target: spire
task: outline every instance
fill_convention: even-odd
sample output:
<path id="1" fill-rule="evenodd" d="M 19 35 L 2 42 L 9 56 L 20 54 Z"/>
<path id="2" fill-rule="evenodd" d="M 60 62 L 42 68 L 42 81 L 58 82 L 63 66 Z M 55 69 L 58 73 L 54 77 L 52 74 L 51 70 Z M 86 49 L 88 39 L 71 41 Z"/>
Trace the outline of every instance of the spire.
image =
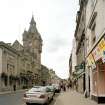
<path id="1" fill-rule="evenodd" d="M 36 25 L 36 23 L 34 19 L 34 16 L 32 14 L 32 18 L 30 24 L 31 25 Z"/>
<path id="2" fill-rule="evenodd" d="M 30 26 L 28 32 L 35 33 L 37 29 L 36 28 L 36 22 L 34 20 L 34 16 L 32 14 L 32 20 L 31 18 Z"/>

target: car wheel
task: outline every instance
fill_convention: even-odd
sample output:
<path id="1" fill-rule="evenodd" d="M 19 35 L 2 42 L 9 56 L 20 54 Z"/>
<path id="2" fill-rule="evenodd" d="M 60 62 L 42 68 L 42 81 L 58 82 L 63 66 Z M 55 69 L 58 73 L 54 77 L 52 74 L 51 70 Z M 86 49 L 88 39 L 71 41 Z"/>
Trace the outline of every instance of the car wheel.
<path id="1" fill-rule="evenodd" d="M 26 103 L 26 105 L 30 105 L 30 103 Z"/>
<path id="2" fill-rule="evenodd" d="M 53 96 L 52 99 L 53 101 Z"/>
<path id="3" fill-rule="evenodd" d="M 44 105 L 48 105 L 48 103 L 44 103 L 46 104 L 42 104 Z"/>
<path id="4" fill-rule="evenodd" d="M 48 96 L 48 99 L 46 103 L 43 105 L 49 105 L 50 101 Z"/>

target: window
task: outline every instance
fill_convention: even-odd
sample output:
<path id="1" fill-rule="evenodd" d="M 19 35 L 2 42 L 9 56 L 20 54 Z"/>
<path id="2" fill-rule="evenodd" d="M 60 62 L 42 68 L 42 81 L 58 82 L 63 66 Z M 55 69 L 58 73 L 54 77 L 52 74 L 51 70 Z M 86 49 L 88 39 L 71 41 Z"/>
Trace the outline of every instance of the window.
<path id="1" fill-rule="evenodd" d="M 94 22 L 94 24 L 91 31 L 91 41 L 92 45 L 95 43 L 96 39 L 95 30 L 96 24 Z"/>
<path id="2" fill-rule="evenodd" d="M 89 35 L 86 39 L 87 46 L 89 47 Z"/>
<path id="3" fill-rule="evenodd" d="M 89 23 L 89 28 L 91 31 L 91 44 L 93 45 L 95 43 L 96 39 L 95 30 L 96 26 L 96 22 L 97 12 L 94 12 L 92 17 L 91 18 L 90 22 Z"/>

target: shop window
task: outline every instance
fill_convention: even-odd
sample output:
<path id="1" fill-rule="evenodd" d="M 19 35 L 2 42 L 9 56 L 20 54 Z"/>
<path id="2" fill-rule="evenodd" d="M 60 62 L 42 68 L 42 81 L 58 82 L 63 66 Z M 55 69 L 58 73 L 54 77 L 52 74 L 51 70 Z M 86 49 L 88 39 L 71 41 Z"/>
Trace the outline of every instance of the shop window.
<path id="1" fill-rule="evenodd" d="M 105 63 L 102 62 L 102 59 L 100 59 L 99 61 L 98 59 L 97 66 L 97 70 L 98 68 L 97 72 L 98 70 L 97 75 L 98 75 L 97 77 L 98 83 L 98 87 L 97 85 L 98 89 L 98 94 L 103 95 L 105 94 Z"/>

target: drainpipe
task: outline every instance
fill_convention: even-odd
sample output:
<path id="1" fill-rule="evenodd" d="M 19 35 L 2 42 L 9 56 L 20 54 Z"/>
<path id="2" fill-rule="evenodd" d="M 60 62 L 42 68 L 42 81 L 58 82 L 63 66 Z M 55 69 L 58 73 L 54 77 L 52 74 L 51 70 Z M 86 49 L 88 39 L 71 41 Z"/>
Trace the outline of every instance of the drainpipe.
<path id="1" fill-rule="evenodd" d="M 88 98 L 90 93 L 89 92 L 89 77 L 88 76 L 90 75 L 88 69 L 89 69 L 91 68 L 87 68 L 86 65 L 86 61 L 87 47 L 87 42 L 86 44 L 87 40 L 86 36 L 85 35 L 84 42 L 84 56 L 85 68 L 84 66 L 85 70 L 85 91 L 87 95 Z M 86 9 L 88 0 L 86 0 L 83 2 L 85 3 L 84 6 L 85 11 L 84 9 L 85 14 L 85 18 L 84 21 L 85 19 L 84 25 L 85 29 L 84 34 L 86 33 Z"/>
<path id="2" fill-rule="evenodd" d="M 87 86 L 86 83 L 87 83 L 87 73 L 86 72 L 87 69 L 86 69 L 86 58 L 85 55 L 86 55 L 86 50 L 88 50 L 86 49 L 88 47 L 86 46 L 86 35 L 85 35 L 85 27 L 86 27 L 86 0 L 84 1 L 84 33 L 83 34 L 84 34 L 84 72 L 85 72 L 84 76 L 86 76 L 84 77 L 86 79 L 84 80 L 85 83 L 84 84 L 85 85 L 85 92 L 86 92 L 86 95 L 87 95 Z M 87 96 L 86 97 L 87 97 Z"/>

